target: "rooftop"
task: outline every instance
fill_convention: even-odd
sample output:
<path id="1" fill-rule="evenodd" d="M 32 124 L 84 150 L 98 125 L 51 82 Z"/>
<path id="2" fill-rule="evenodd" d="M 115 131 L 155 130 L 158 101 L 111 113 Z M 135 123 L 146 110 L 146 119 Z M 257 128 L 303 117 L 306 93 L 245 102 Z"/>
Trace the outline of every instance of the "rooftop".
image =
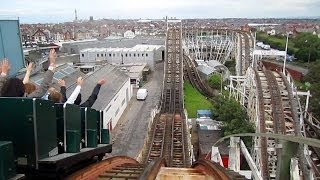
<path id="1" fill-rule="evenodd" d="M 67 64 L 64 64 L 59 66 L 56 69 L 56 71 L 53 78 L 52 87 L 56 88 L 56 89 L 60 90 L 60 86 L 58 84 L 58 79 L 64 79 L 67 87 L 73 85 L 71 84 L 75 84 L 78 77 L 83 77 L 86 75 L 77 69 L 73 68 L 72 66 Z M 37 86 L 39 86 L 43 79 L 43 73 L 36 73 L 30 77 L 30 81 L 34 83 Z"/>
<path id="2" fill-rule="evenodd" d="M 88 48 L 80 50 L 81 54 L 83 52 L 102 52 L 111 51 L 115 52 L 126 51 L 124 52 L 133 51 L 148 51 L 150 52 L 158 49 L 162 47 L 161 45 L 147 45 L 139 44 L 131 48 L 125 48 L 127 47 L 121 48 Z"/>
<path id="3" fill-rule="evenodd" d="M 86 77 L 85 76 L 84 84 L 81 90 L 82 100 L 83 103 L 90 96 L 92 91 L 100 79 L 104 79 L 106 80 L 106 84 L 105 84 L 101 87 L 100 92 L 98 96 L 98 98 L 95 103 L 92 107 L 93 108 L 97 110 L 102 110 L 106 108 L 106 107 L 121 88 L 127 81 L 130 77 L 123 72 L 122 72 L 115 66 L 108 64 L 107 64 L 96 71 L 90 75 Z M 76 86 L 76 84 L 75 84 L 70 87 L 67 88 L 67 96 L 69 96 L 73 91 Z"/>

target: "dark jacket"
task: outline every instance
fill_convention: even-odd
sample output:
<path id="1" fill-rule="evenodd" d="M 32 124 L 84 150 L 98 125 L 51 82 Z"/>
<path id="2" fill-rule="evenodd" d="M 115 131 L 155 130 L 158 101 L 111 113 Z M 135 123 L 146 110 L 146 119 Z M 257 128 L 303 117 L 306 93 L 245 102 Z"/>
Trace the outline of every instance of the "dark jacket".
<path id="1" fill-rule="evenodd" d="M 62 95 L 63 96 L 62 103 L 65 103 L 67 101 L 66 92 L 66 87 L 65 86 L 61 86 L 60 88 L 60 92 Z"/>
<path id="2" fill-rule="evenodd" d="M 90 96 L 84 103 L 80 104 L 81 102 L 81 94 L 79 94 L 77 98 L 74 103 L 74 104 L 79 105 L 82 107 L 92 107 L 96 100 L 98 96 L 101 86 L 100 84 L 97 84 L 93 90 Z"/>

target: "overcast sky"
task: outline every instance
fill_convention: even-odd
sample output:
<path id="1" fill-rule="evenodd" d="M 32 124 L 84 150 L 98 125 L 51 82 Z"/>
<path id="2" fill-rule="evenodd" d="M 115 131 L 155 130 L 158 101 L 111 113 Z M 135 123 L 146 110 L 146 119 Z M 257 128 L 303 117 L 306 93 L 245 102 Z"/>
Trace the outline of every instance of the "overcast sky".
<path id="1" fill-rule="evenodd" d="M 123 19 L 126 18 L 162 18 L 166 16 L 181 18 L 213 18 L 236 17 L 258 18 L 263 17 L 299 17 L 320 16 L 320 0 L 50 0 L 3 0 L 6 2 L 1 2 L 0 9 L 0 17 L 20 17 L 22 23 L 57 22 L 72 21 L 74 18 L 74 9 L 78 10 L 78 18 L 83 19 L 87 19 L 92 15 L 94 19 L 103 18 Z"/>

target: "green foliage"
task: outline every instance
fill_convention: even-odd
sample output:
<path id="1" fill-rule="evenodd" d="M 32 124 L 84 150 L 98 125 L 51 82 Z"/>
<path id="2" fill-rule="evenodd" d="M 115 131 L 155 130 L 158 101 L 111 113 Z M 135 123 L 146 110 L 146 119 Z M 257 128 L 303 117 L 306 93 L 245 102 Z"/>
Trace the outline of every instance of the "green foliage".
<path id="1" fill-rule="evenodd" d="M 320 61 L 319 61 L 312 63 L 309 68 L 308 74 L 305 76 L 304 76 L 303 80 L 304 82 L 308 82 L 312 84 L 315 83 L 320 83 L 320 77 L 319 79 L 320 69 Z"/>
<path id="2" fill-rule="evenodd" d="M 216 74 L 212 75 L 209 79 L 209 85 L 213 88 L 217 90 L 220 90 L 221 86 L 221 76 L 219 74 Z"/>
<path id="3" fill-rule="evenodd" d="M 236 64 L 235 59 L 230 60 L 232 61 L 226 61 L 224 65 L 228 68 L 231 74 L 232 75 L 236 75 L 236 68 L 235 70 Z"/>
<path id="4" fill-rule="evenodd" d="M 224 132 L 224 136 L 241 133 L 248 133 L 255 132 L 254 126 L 253 124 L 249 122 L 247 114 L 245 109 L 237 102 L 233 99 L 227 99 L 221 96 L 218 96 L 215 100 L 213 106 L 213 111 L 215 116 L 216 114 L 216 119 L 223 122 L 224 123 L 223 128 Z M 250 137 L 248 138 L 244 138 L 244 142 L 249 146 L 251 145 L 251 139 Z"/>
<path id="5" fill-rule="evenodd" d="M 320 118 L 320 103 L 319 105 L 320 99 L 320 83 L 315 83 L 311 85 L 310 89 L 312 96 L 310 100 L 310 109 L 315 117 L 318 119 Z"/>
<path id="6" fill-rule="evenodd" d="M 312 96 L 310 99 L 310 109 L 313 113 L 316 118 L 320 119 L 320 103 L 319 105 L 320 99 L 320 80 L 319 76 L 320 72 L 320 61 L 317 61 L 310 64 L 310 65 L 308 74 L 304 77 L 303 82 L 306 89 L 310 90 Z"/>
<path id="7" fill-rule="evenodd" d="M 299 33 L 293 40 L 294 43 L 296 48 L 299 48 L 299 50 L 296 54 L 296 56 L 297 58 L 306 62 L 310 59 L 310 62 L 315 61 L 318 59 L 320 59 L 320 40 L 317 36 L 310 33 Z"/>
<path id="8" fill-rule="evenodd" d="M 311 62 L 315 61 L 320 58 L 320 40 L 317 36 L 310 33 L 298 33 L 296 37 L 292 38 L 289 38 L 288 49 L 288 54 L 294 54 L 297 59 L 306 62 L 310 61 Z M 286 41 L 286 37 L 284 36 L 270 36 L 262 32 L 258 32 L 257 35 L 257 39 L 264 42 L 264 43 L 269 44 L 271 48 L 282 50 L 285 50 Z"/>
<path id="9" fill-rule="evenodd" d="M 189 118 L 196 118 L 196 114 L 198 109 L 212 109 L 212 105 L 211 102 L 198 91 L 194 88 L 192 86 L 189 82 L 185 81 L 184 84 L 184 93 L 185 97 L 184 98 L 185 102 L 185 106 L 187 110 Z"/>

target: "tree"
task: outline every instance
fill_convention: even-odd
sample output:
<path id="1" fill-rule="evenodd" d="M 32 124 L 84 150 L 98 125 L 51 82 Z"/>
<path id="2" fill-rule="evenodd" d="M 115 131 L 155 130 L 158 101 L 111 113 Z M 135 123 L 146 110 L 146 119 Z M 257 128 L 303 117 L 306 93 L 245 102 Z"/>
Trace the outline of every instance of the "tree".
<path id="1" fill-rule="evenodd" d="M 310 91 L 312 96 L 310 99 L 310 109 L 309 109 L 312 113 L 313 111 L 314 116 L 319 119 L 320 117 L 320 103 L 319 105 L 320 99 L 320 81 L 319 77 L 320 71 L 320 61 L 319 61 L 312 63 L 310 66 L 308 74 L 305 76 L 303 80 L 305 84 L 310 83 L 311 83 L 310 87 L 307 88 L 311 90 Z"/>
<path id="2" fill-rule="evenodd" d="M 311 85 L 310 89 L 312 96 L 310 100 L 310 109 L 314 116 L 318 119 L 320 118 L 320 83 L 316 83 Z"/>
<path id="3" fill-rule="evenodd" d="M 303 80 L 304 82 L 308 82 L 313 84 L 316 83 L 320 83 L 319 75 L 320 73 L 320 61 L 316 61 L 318 62 L 315 62 L 310 65 L 309 70 L 306 76 L 304 76 Z"/>
<path id="4" fill-rule="evenodd" d="M 216 74 L 212 75 L 209 79 L 209 85 L 213 88 L 217 90 L 220 90 L 221 86 L 221 76 L 219 74 Z"/>
<path id="5" fill-rule="evenodd" d="M 245 109 L 236 101 L 233 99 L 228 100 L 228 99 L 221 97 L 223 96 L 218 96 L 215 100 L 213 106 L 213 111 L 216 116 L 216 119 L 223 122 L 223 124 L 224 136 L 241 133 L 248 133 L 255 132 L 254 125 L 250 122 Z M 251 146 L 251 138 L 243 138 L 244 141 L 248 147 Z"/>
<path id="6" fill-rule="evenodd" d="M 299 33 L 293 40 L 295 48 L 299 49 L 296 55 L 297 58 L 305 62 L 308 62 L 310 58 L 310 62 L 320 59 L 320 39 L 316 36 L 310 33 Z"/>

